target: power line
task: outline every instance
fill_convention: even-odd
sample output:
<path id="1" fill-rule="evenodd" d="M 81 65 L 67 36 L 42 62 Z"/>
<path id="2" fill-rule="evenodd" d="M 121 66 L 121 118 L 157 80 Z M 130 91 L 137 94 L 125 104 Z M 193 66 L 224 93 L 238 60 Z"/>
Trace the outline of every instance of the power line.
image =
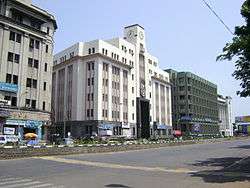
<path id="1" fill-rule="evenodd" d="M 216 10 L 212 10 L 214 9 L 204 0 L 202 0 L 204 3 L 212 12 L 224 26 L 233 36 L 234 34 L 231 30 L 225 23 L 222 19 L 215 11 Z"/>

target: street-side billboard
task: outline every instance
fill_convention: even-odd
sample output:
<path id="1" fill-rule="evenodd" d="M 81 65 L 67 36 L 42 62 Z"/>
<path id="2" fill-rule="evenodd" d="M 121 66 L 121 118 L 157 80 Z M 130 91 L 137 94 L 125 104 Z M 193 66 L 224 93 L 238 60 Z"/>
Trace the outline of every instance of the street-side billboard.
<path id="1" fill-rule="evenodd" d="M 6 91 L 16 93 L 18 92 L 18 85 L 8 83 L 0 82 L 0 90 L 2 91 Z"/>
<path id="2" fill-rule="evenodd" d="M 4 134 L 9 135 L 14 135 L 15 133 L 15 128 L 9 127 L 4 127 Z"/>
<path id="3" fill-rule="evenodd" d="M 235 117 L 235 121 L 236 123 L 241 122 L 250 122 L 250 116 L 237 116 L 239 117 Z"/>
<path id="4" fill-rule="evenodd" d="M 0 135 L 0 144 L 6 144 L 8 142 L 18 142 L 18 136 L 14 135 Z"/>

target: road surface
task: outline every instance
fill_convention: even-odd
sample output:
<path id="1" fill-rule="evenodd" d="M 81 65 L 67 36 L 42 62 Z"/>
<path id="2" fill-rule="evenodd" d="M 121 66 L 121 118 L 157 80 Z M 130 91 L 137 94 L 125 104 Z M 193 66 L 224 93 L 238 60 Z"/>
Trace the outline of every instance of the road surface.
<path id="1" fill-rule="evenodd" d="M 63 156 L 31 158 L 14 160 L 0 161 L 0 188 L 25 188 L 29 187 L 38 188 L 79 188 L 155 188 L 218 188 L 222 187 L 229 188 L 250 188 L 250 139 L 247 140 L 229 141 L 218 143 L 212 143 L 170 147 L 155 149 L 114 153 L 98 154 L 90 154 Z"/>

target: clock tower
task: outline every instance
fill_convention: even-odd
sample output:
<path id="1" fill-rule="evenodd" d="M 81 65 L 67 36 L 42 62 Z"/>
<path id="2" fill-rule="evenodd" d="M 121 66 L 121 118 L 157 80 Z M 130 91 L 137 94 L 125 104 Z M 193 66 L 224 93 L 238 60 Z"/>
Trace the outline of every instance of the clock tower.
<path id="1" fill-rule="evenodd" d="M 146 48 L 145 43 L 146 45 L 145 38 L 145 31 L 143 27 L 138 24 L 133 24 L 135 25 L 131 25 L 124 28 L 124 37 L 127 41 L 136 45 L 140 47 L 140 45 L 141 43 L 146 50 Z"/>

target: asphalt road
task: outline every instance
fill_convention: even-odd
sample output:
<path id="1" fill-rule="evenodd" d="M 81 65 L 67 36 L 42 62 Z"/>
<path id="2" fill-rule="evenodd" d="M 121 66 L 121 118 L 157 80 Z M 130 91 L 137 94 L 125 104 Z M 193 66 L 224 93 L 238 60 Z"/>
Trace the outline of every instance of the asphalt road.
<path id="1" fill-rule="evenodd" d="M 214 143 L 191 145 L 170 147 L 154 149 L 114 153 L 100 154 L 91 154 L 64 156 L 48 157 L 33 158 L 3 161 L 0 161 L 0 188 L 7 188 L 26 187 L 41 188 L 57 187 L 74 188 L 78 187 L 87 188 L 183 188 L 208 188 L 218 188 L 222 187 L 231 188 L 250 188 L 250 139 L 239 141 L 227 141 L 219 143 Z"/>

